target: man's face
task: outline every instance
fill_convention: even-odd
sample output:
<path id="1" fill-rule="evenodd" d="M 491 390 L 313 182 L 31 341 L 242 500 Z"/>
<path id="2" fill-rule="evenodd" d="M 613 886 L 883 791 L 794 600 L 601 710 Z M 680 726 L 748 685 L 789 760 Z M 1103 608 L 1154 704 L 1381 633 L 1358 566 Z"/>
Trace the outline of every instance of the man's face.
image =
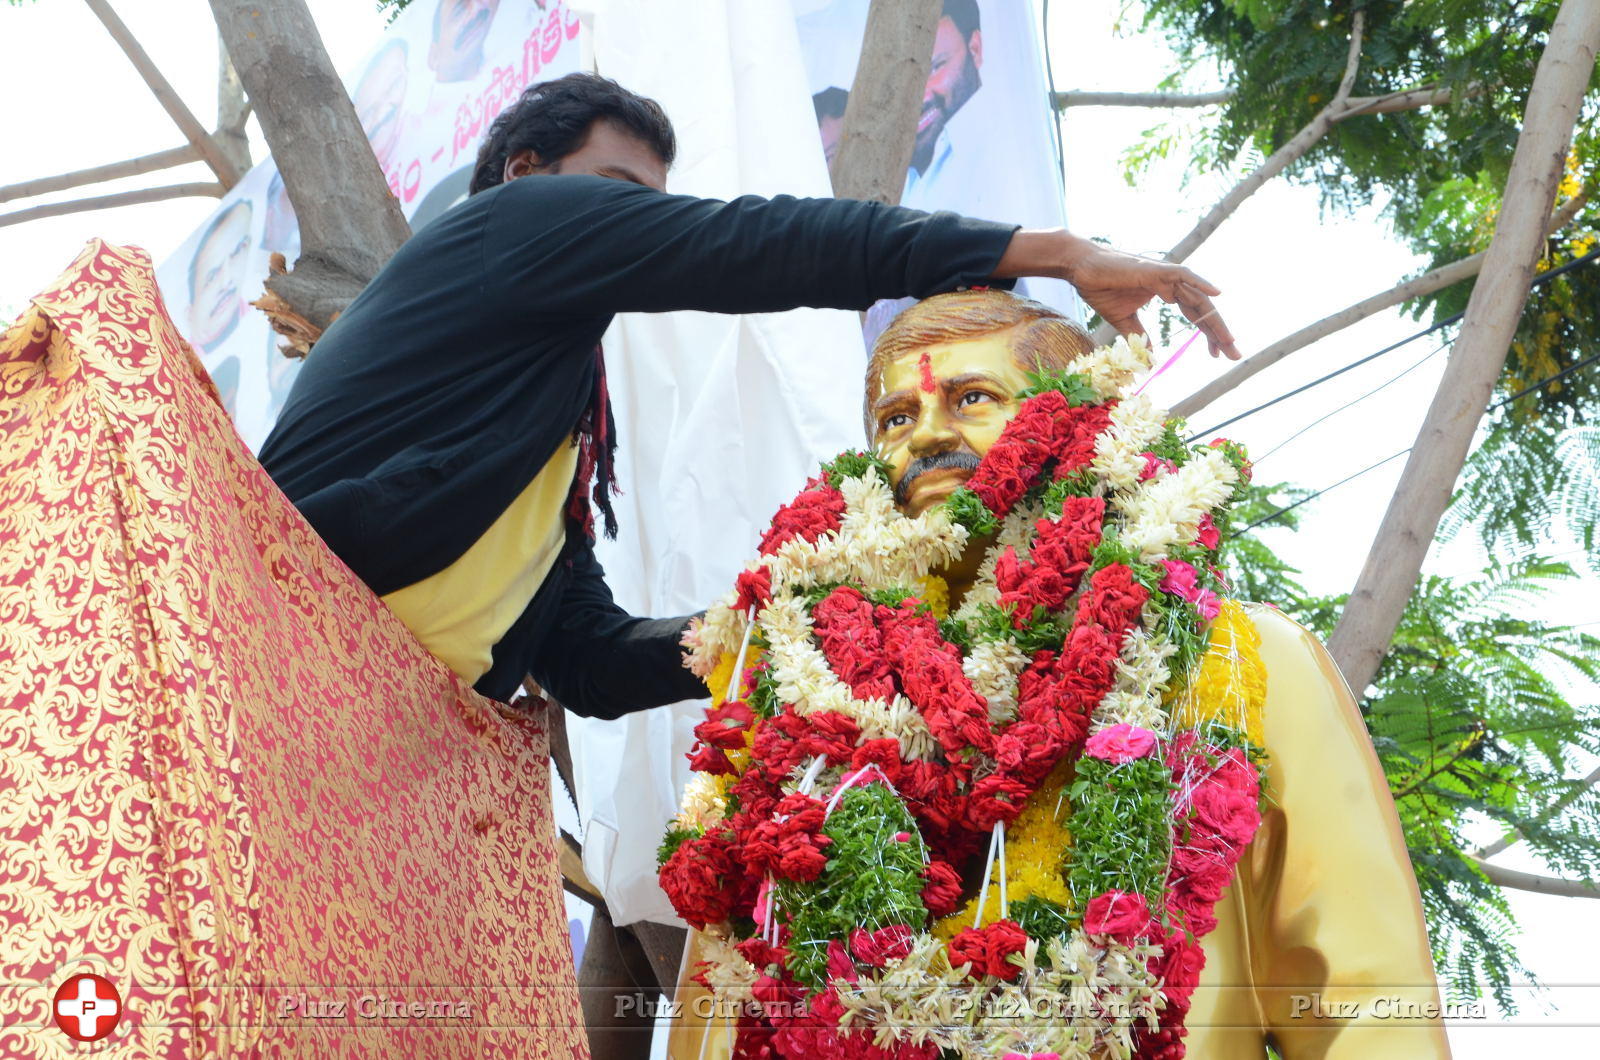
<path id="1" fill-rule="evenodd" d="M 441 0 L 436 15 L 433 40 L 429 53 L 429 64 L 440 82 L 454 82 L 468 80 L 477 75 L 483 63 L 483 45 L 501 0 Z"/>
<path id="2" fill-rule="evenodd" d="M 909 351 L 885 366 L 882 377 L 882 394 L 872 406 L 877 451 L 891 466 L 890 482 L 900 509 L 912 517 L 945 499 L 967 480 L 1018 409 L 1017 393 L 1029 384 L 1013 356 L 1012 343 L 1016 328 L 983 336 Z"/>
<path id="3" fill-rule="evenodd" d="M 944 16 L 937 25 L 934 50 L 916 136 L 914 156 L 925 160 L 930 158 L 935 143 L 953 114 L 960 109 L 981 85 L 978 70 L 982 60 L 981 32 L 975 30 L 969 39 L 964 39 L 952 20 Z"/>
<path id="4" fill-rule="evenodd" d="M 229 210 L 205 236 L 196 251 L 192 269 L 194 284 L 190 309 L 191 340 L 205 348 L 218 343 L 230 334 L 246 309 L 240 290 L 244 265 L 251 247 L 250 228 L 252 212 L 248 204 L 237 204 Z"/>
<path id="5" fill-rule="evenodd" d="M 659 155 L 644 142 L 610 121 L 602 119 L 593 123 L 583 143 L 575 150 L 551 166 L 541 166 L 531 151 L 519 152 L 508 159 L 505 175 L 507 180 L 536 174 L 591 175 L 634 182 L 661 191 L 665 191 L 667 167 Z"/>
<path id="6" fill-rule="evenodd" d="M 843 121 L 843 115 L 828 115 L 819 120 L 819 129 L 827 163 L 831 167 L 838 150 Z"/>
<path id="7" fill-rule="evenodd" d="M 381 168 L 387 170 L 392 160 L 401 129 L 401 112 L 407 88 L 406 53 L 402 47 L 390 47 L 380 54 L 363 76 L 354 93 L 353 101 L 358 118 L 372 146 Z"/>

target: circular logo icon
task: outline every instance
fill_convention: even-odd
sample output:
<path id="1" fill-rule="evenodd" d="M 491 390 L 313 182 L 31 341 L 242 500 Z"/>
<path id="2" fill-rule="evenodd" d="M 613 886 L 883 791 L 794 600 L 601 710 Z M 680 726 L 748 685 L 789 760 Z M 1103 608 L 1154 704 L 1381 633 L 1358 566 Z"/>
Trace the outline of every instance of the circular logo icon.
<path id="1" fill-rule="evenodd" d="M 91 973 L 82 973 L 67 979 L 56 991 L 53 1003 L 53 1013 L 56 1024 L 72 1039 L 83 1042 L 93 1042 L 107 1037 L 118 1023 L 122 1010 L 122 1002 L 118 990 L 107 978 Z"/>

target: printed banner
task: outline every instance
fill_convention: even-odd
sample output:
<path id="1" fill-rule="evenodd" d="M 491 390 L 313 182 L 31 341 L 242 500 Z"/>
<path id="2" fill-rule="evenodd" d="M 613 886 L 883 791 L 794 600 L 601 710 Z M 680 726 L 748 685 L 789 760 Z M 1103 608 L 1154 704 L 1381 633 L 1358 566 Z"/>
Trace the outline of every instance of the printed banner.
<path id="1" fill-rule="evenodd" d="M 1065 227 L 1061 168 L 1033 5 L 1017 0 L 944 0 L 901 205 L 924 210 L 950 210 L 979 218 L 1039 228 Z M 870 0 L 794 0 L 801 45 L 825 154 L 832 161 L 861 50 Z M 1080 321 L 1086 318 L 1075 292 L 1066 282 L 1036 278 L 1018 282 L 1016 291 L 1051 305 Z M 910 300 L 880 302 L 867 315 L 866 338 L 870 342 Z"/>
<path id="2" fill-rule="evenodd" d="M 582 51 L 578 15 L 562 0 L 416 0 L 394 21 L 365 60 L 344 81 L 389 184 L 415 231 L 465 197 L 477 147 L 492 120 L 530 84 L 580 69 Z M 264 441 L 287 396 L 301 362 L 281 355 L 279 338 L 249 302 L 260 296 L 271 253 L 282 253 L 291 265 L 300 252 L 298 226 L 277 168 L 269 157 L 254 167 L 221 201 L 215 214 L 160 266 L 157 275 L 167 306 L 218 385 L 237 428 L 254 451 Z"/>

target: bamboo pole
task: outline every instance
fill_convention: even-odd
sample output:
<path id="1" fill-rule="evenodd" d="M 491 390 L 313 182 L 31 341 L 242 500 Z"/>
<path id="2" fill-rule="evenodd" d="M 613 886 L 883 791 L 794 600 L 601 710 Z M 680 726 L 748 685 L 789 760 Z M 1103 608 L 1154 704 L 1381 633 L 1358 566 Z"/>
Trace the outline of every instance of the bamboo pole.
<path id="1" fill-rule="evenodd" d="M 107 0 L 85 0 L 86 4 L 99 19 L 130 60 L 156 98 L 226 189 L 231 188 L 242 176 L 165 78 Z"/>
<path id="2" fill-rule="evenodd" d="M 113 163 L 49 177 L 39 178 L 0 187 L 0 202 L 32 197 L 66 189 L 167 169 L 198 160 L 200 156 L 191 144 Z"/>
<path id="3" fill-rule="evenodd" d="M 32 207 L 0 215 L 0 228 L 55 216 L 155 202 L 190 196 L 205 196 L 220 197 L 227 190 L 217 183 L 206 182 L 173 185 L 137 190 Z"/>

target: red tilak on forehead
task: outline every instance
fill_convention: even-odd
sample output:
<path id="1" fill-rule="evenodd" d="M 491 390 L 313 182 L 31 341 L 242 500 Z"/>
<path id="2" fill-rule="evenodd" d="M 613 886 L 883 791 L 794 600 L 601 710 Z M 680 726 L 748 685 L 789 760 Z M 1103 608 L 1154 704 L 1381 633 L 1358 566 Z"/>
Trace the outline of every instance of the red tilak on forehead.
<path id="1" fill-rule="evenodd" d="M 935 392 L 937 388 L 931 365 L 931 358 L 927 352 L 922 352 L 919 361 L 919 366 L 921 377 L 920 387 L 924 392 L 931 393 Z"/>

